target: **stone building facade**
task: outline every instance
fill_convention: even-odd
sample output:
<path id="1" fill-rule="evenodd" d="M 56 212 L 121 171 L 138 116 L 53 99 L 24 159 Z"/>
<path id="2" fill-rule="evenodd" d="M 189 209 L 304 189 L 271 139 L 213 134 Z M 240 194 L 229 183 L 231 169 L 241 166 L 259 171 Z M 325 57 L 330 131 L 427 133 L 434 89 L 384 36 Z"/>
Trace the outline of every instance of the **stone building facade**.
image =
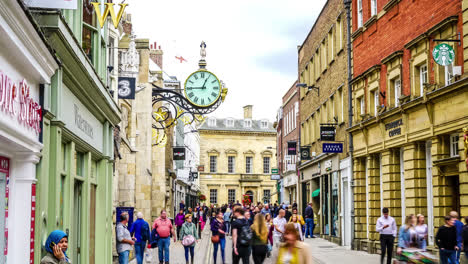
<path id="1" fill-rule="evenodd" d="M 324 237 L 338 243 L 349 245 L 351 241 L 351 210 L 350 198 L 351 193 L 350 174 L 351 176 L 348 149 L 348 139 L 346 129 L 348 125 L 348 92 L 347 77 L 348 70 L 346 40 L 347 33 L 346 24 L 347 19 L 343 1 L 339 0 L 328 0 L 304 42 L 299 48 L 298 72 L 299 76 L 299 81 L 304 87 L 299 88 L 300 106 L 300 146 L 310 147 L 312 159 L 301 161 L 300 166 L 299 192 L 300 208 L 302 212 L 308 202 L 312 202 L 317 225 L 314 231 Z M 327 126 L 336 132 L 335 141 L 342 143 L 342 153 L 323 153 L 323 144 L 332 142 L 322 142 L 320 138 L 321 125 Z"/>
<path id="2" fill-rule="evenodd" d="M 354 232 L 354 247 L 376 253 L 381 248 L 375 225 L 383 207 L 387 207 L 400 226 L 408 214 L 425 214 L 429 230 L 429 249 L 434 249 L 434 237 L 439 226 L 443 224 L 443 217 L 453 209 L 464 215 L 468 215 L 467 169 L 465 165 L 462 140 L 464 127 L 468 126 L 468 82 L 465 65 L 467 53 L 464 49 L 465 43 L 434 41 L 440 39 L 454 40 L 465 34 L 462 12 L 462 1 L 412 1 L 408 0 L 394 1 L 371 1 L 353 0 L 353 26 L 352 30 L 353 52 L 353 126 L 349 130 L 354 138 L 353 170 L 355 219 Z M 439 66 L 433 59 L 433 48 L 440 43 L 446 43 L 454 49 L 454 63 L 448 66 Z"/>
<path id="3" fill-rule="evenodd" d="M 276 181 L 271 181 L 271 166 L 276 163 L 276 132 L 269 120 L 252 120 L 252 106 L 245 106 L 244 111 L 244 119 L 222 118 L 209 117 L 199 128 L 200 138 L 200 165 L 204 167 L 204 172 L 200 172 L 200 182 L 201 194 L 206 196 L 208 205 L 214 204 L 218 206 L 229 203 L 242 202 L 244 195 L 248 195 L 252 203 L 263 202 L 277 202 Z"/>

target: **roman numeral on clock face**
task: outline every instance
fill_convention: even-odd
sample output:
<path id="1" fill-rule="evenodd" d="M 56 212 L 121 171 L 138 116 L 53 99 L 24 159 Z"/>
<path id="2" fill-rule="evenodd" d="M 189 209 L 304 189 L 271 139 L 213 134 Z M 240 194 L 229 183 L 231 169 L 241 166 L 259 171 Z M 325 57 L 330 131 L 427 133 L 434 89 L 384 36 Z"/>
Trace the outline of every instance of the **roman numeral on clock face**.
<path id="1" fill-rule="evenodd" d="M 201 102 L 201 104 L 204 105 L 205 103 L 205 101 L 202 97 Z"/>
<path id="2" fill-rule="evenodd" d="M 216 98 L 217 96 L 218 95 L 214 92 L 212 92 L 211 95 L 212 96 Z"/>
<path id="3" fill-rule="evenodd" d="M 194 84 L 194 82 L 190 80 L 188 81 L 192 84 Z"/>
<path id="4" fill-rule="evenodd" d="M 189 97 L 193 97 L 194 95 L 193 91 L 192 93 L 191 91 L 188 95 Z"/>
<path id="5" fill-rule="evenodd" d="M 194 100 L 195 103 L 198 103 L 199 98 L 197 97 L 195 97 Z"/>
<path id="6" fill-rule="evenodd" d="M 199 74 L 201 74 L 201 78 L 205 78 L 205 73 L 203 72 L 201 73 Z"/>
<path id="7" fill-rule="evenodd" d="M 214 80 L 211 82 L 212 84 L 217 82 L 217 80 Z"/>
<path id="8" fill-rule="evenodd" d="M 198 77 L 196 73 L 194 76 L 195 80 L 198 80 Z"/>
<path id="9" fill-rule="evenodd" d="M 214 86 L 213 89 L 214 90 L 219 90 L 219 87 L 218 86 Z"/>

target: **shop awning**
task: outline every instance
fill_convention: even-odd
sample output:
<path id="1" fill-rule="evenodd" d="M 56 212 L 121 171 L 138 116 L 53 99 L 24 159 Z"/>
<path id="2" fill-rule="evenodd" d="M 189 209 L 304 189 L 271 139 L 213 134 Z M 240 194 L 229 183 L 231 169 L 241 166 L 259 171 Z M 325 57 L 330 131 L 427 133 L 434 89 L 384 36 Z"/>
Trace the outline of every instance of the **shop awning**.
<path id="1" fill-rule="evenodd" d="M 316 190 L 312 192 L 312 197 L 316 197 L 319 196 L 320 192 L 320 189 L 321 188 L 317 189 Z"/>

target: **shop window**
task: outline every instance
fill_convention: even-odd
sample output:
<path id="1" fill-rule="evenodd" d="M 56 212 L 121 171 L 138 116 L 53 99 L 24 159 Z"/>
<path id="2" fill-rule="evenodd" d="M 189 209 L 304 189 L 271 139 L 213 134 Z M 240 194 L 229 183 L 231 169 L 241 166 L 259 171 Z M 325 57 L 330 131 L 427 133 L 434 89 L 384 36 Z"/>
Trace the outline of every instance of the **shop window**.
<path id="1" fill-rule="evenodd" d="M 265 174 L 269 174 L 270 172 L 270 157 L 263 157 L 263 173 Z"/>
<path id="2" fill-rule="evenodd" d="M 269 190 L 263 190 L 263 200 L 264 204 L 269 204 L 270 202 L 271 191 Z"/>
<path id="3" fill-rule="evenodd" d="M 79 176 L 84 177 L 84 153 L 78 152 L 76 154 L 76 175 Z"/>
<path id="4" fill-rule="evenodd" d="M 451 134 L 450 137 L 450 157 L 458 157 L 459 155 L 458 143 L 459 139 L 459 135 L 457 134 Z"/>
<path id="5" fill-rule="evenodd" d="M 217 172 L 217 156 L 210 156 L 210 172 L 215 173 Z"/>
<path id="6" fill-rule="evenodd" d="M 217 189 L 210 189 L 210 204 L 217 204 Z"/>
<path id="7" fill-rule="evenodd" d="M 61 144 L 62 158 L 62 169 L 65 173 L 67 167 L 66 166 L 66 144 L 64 143 Z"/>
<path id="8" fill-rule="evenodd" d="M 424 92 L 424 85 L 428 83 L 428 71 L 427 64 L 425 64 L 418 67 L 417 70 L 419 73 L 419 96 L 423 96 Z"/>
<path id="9" fill-rule="evenodd" d="M 362 0 L 358 0 L 357 3 L 357 9 L 358 17 L 357 15 L 358 21 L 358 28 L 362 27 L 363 25 L 363 15 Z"/>
<path id="10" fill-rule="evenodd" d="M 230 204 L 235 202 L 236 192 L 236 190 L 234 189 L 228 189 L 228 203 L 230 203 Z"/>
<path id="11" fill-rule="evenodd" d="M 377 0 L 371 0 L 371 16 L 377 15 Z"/>
<path id="12" fill-rule="evenodd" d="M 235 171 L 235 157 L 233 156 L 229 156 L 228 159 L 228 173 L 234 173 Z"/>
<path id="13" fill-rule="evenodd" d="M 96 17 L 94 13 L 94 7 L 91 3 L 91 0 L 83 0 L 83 11 L 82 16 L 83 14 L 82 44 L 82 48 L 89 59 L 92 63 L 95 63 L 94 59 L 96 55 L 95 48 L 97 40 L 98 34 L 96 23 Z"/>
<path id="14" fill-rule="evenodd" d="M 246 173 L 253 173 L 253 168 L 252 170 L 253 164 L 252 164 L 253 162 L 253 157 L 246 157 Z"/>

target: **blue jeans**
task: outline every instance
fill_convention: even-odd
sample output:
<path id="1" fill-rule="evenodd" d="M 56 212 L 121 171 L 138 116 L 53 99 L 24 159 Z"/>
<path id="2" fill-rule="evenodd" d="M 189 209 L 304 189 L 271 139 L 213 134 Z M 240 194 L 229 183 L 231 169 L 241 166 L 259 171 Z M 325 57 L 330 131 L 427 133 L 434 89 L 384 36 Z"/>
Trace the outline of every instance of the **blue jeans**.
<path id="1" fill-rule="evenodd" d="M 219 244 L 221 248 L 221 256 L 224 264 L 225 260 L 225 240 L 224 236 L 222 239 L 220 236 L 219 243 L 215 243 L 213 244 L 214 248 L 213 257 L 214 255 L 214 262 L 212 263 L 216 264 L 218 248 Z"/>
<path id="2" fill-rule="evenodd" d="M 440 264 L 455 264 L 457 263 L 456 252 L 455 250 L 449 250 L 443 249 L 445 250 L 440 250 Z"/>
<path id="3" fill-rule="evenodd" d="M 137 262 L 137 264 L 142 264 L 143 262 L 144 251 L 146 246 L 146 242 L 136 242 L 134 246 L 135 250 L 135 255 Z"/>
<path id="4" fill-rule="evenodd" d="M 169 251 L 170 241 L 170 237 L 166 237 L 168 238 L 159 238 L 158 243 L 158 252 L 159 262 L 169 262 Z"/>
<path id="5" fill-rule="evenodd" d="M 309 234 L 312 238 L 313 237 L 314 221 L 312 218 L 307 218 L 305 219 L 306 223 L 306 227 L 305 238 L 309 238 L 308 237 Z"/>
<path id="6" fill-rule="evenodd" d="M 120 253 L 118 253 L 119 257 L 118 256 L 119 262 L 119 264 L 128 264 L 129 260 L 129 250 L 125 251 L 124 251 Z"/>
<path id="7" fill-rule="evenodd" d="M 226 234 L 230 234 L 230 222 L 228 221 L 223 222 L 225 223 L 226 229 Z"/>
<path id="8" fill-rule="evenodd" d="M 189 253 L 190 251 L 190 256 L 193 261 L 194 255 L 194 250 L 195 246 L 184 246 L 185 256 L 186 262 L 189 262 Z"/>

